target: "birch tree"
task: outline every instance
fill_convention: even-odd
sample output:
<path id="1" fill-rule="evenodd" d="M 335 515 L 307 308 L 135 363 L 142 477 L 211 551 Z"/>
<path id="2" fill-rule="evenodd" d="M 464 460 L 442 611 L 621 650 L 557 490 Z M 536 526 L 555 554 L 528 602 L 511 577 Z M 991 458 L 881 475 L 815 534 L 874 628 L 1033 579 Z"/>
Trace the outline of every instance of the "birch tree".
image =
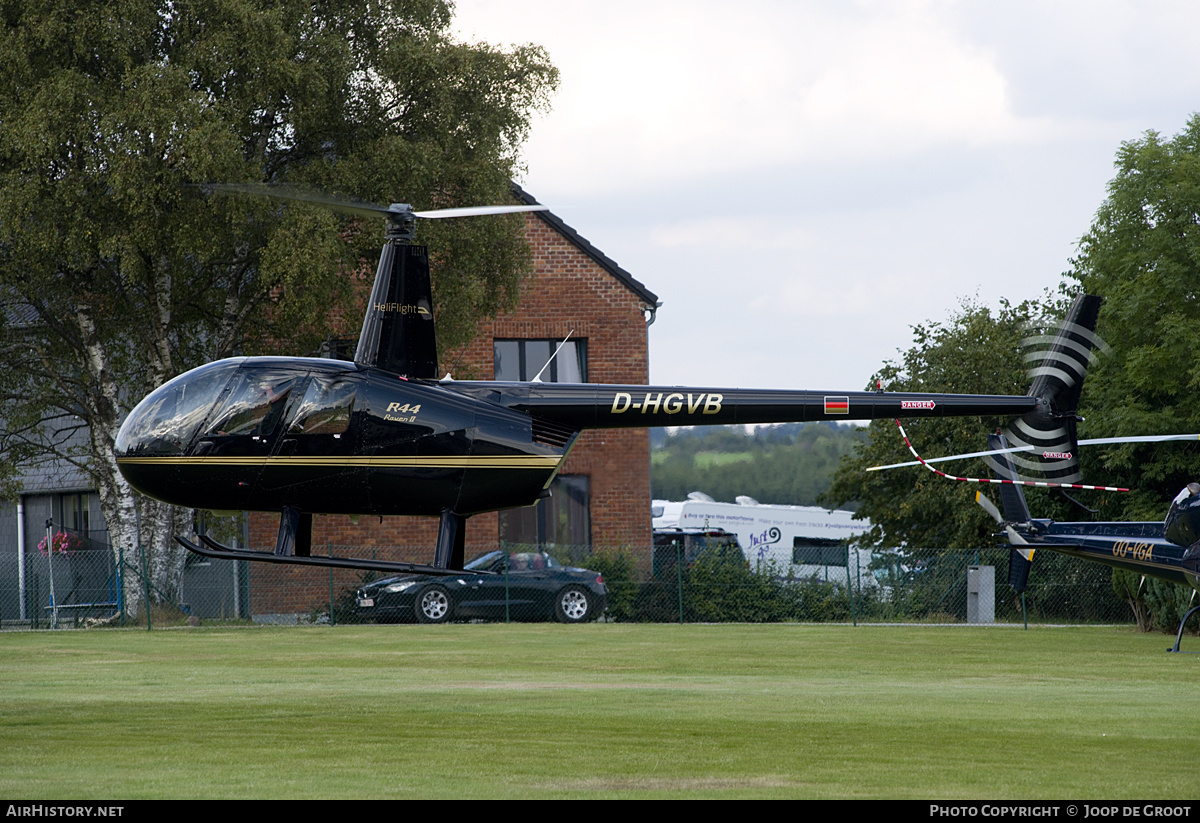
<path id="1" fill-rule="evenodd" d="M 252 198 L 208 195 L 199 184 L 210 182 L 284 183 L 371 200 L 411 202 L 418 208 L 505 202 L 532 115 L 546 104 L 558 78 L 544 51 L 531 45 L 503 50 L 450 38 L 451 4 L 439 0 L 0 0 L 0 271 L 3 293 L 0 447 L 9 476 L 26 460 L 69 460 L 94 477 L 114 549 L 149 548 L 156 588 L 169 594 L 176 586 L 183 561 L 171 538 L 191 515 L 134 495 L 117 472 L 112 445 L 125 414 L 145 393 L 189 368 L 230 354 L 312 353 L 337 318 L 356 331 L 362 309 L 351 300 L 351 271 L 374 268 L 383 226 L 346 222 L 315 207 L 281 206 Z M 476 320 L 511 305 L 530 264 L 519 217 L 421 227 L 432 247 L 442 340 L 451 346 L 468 338 Z"/>

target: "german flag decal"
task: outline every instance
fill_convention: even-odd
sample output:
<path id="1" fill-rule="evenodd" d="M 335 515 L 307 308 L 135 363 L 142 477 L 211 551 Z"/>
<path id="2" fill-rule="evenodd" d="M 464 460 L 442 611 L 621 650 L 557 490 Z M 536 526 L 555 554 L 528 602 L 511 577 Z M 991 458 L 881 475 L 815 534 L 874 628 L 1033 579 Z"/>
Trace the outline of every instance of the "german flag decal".
<path id="1" fill-rule="evenodd" d="M 826 396 L 824 399 L 824 414 L 829 415 L 838 414 L 849 415 L 849 400 L 848 396 Z"/>

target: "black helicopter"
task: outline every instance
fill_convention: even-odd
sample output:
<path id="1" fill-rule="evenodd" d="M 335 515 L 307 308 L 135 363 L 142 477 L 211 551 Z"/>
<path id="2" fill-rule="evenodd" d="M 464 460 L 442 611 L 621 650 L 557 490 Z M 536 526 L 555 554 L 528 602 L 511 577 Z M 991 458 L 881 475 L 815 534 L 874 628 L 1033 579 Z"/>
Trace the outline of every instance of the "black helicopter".
<path id="1" fill-rule="evenodd" d="M 1003 514 L 983 495 L 977 492 L 976 501 L 1003 527 L 1010 544 L 1009 585 L 1018 593 L 1025 592 L 1035 550 L 1044 549 L 1184 585 L 1200 591 L 1200 483 L 1189 483 L 1173 500 L 1163 522 L 1062 522 L 1032 518 L 1020 483 L 1004 483 L 999 486 Z M 988 440 L 993 455 L 988 461 L 999 480 L 1016 480 L 1016 470 L 1007 451 L 1008 443 L 1002 435 L 992 434 Z M 1169 651 L 1178 652 L 1185 623 L 1200 607 L 1189 609 L 1180 622 L 1175 643 Z"/>
<path id="2" fill-rule="evenodd" d="M 278 511 L 281 516 L 275 552 L 229 549 L 201 532 L 198 543 L 176 536 L 187 549 L 208 557 L 447 575 L 463 568 L 465 518 L 478 513 L 531 505 L 543 496 L 580 432 L 586 429 L 977 415 L 1017 416 L 1032 440 L 1044 445 L 1046 471 L 1053 475 L 1074 472 L 1075 410 L 1093 336 L 1100 298 L 1080 297 L 1045 352 L 1027 396 L 768 390 L 660 386 L 440 380 L 427 249 L 412 244 L 415 220 L 545 209 L 541 206 L 486 207 L 420 212 L 405 204 L 362 204 L 253 186 L 212 186 L 220 191 L 266 194 L 314 202 L 354 214 L 386 217 L 388 230 L 353 363 L 320 358 L 242 357 L 214 362 L 181 375 L 153 391 L 129 414 L 116 439 L 116 458 L 123 476 L 135 490 L 168 503 L 196 509 Z M 311 555 L 312 514 L 439 516 L 440 526 L 432 565 Z"/>
<path id="3" fill-rule="evenodd" d="M 1024 495 L 1023 486 L 1079 486 L 1075 484 L 1037 482 L 1024 479 L 1018 474 L 1016 454 L 1032 450 L 1026 445 L 1012 447 L 1002 433 L 989 434 L 987 451 L 927 459 L 920 456 L 910 442 L 906 443 L 917 461 L 868 468 L 868 472 L 920 465 L 948 479 L 998 485 L 1002 508 L 997 508 L 986 495 L 977 491 L 974 499 L 1003 529 L 1010 546 L 1008 583 L 1018 595 L 1026 591 L 1035 551 L 1047 550 L 1187 586 L 1200 592 L 1200 483 L 1190 482 L 1173 500 L 1163 521 L 1065 522 L 1032 518 Z M 996 479 L 957 477 L 935 469 L 931 463 L 982 457 L 991 468 Z M 1077 445 L 1198 440 L 1200 436 L 1192 434 L 1100 438 L 1077 441 Z M 1200 610 L 1200 605 L 1188 610 L 1180 622 L 1175 643 L 1169 651 L 1178 652 L 1186 620 Z"/>

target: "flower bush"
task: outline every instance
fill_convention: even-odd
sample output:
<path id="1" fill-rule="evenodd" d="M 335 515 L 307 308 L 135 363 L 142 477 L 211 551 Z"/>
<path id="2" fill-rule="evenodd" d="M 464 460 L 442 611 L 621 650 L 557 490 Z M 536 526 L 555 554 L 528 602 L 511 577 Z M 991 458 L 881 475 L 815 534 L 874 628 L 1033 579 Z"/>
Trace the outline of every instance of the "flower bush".
<path id="1" fill-rule="evenodd" d="M 81 548 L 82 542 L 78 536 L 64 531 L 58 531 L 49 539 L 44 537 L 37 546 L 43 556 L 47 556 L 49 549 L 57 556 L 69 556 Z"/>

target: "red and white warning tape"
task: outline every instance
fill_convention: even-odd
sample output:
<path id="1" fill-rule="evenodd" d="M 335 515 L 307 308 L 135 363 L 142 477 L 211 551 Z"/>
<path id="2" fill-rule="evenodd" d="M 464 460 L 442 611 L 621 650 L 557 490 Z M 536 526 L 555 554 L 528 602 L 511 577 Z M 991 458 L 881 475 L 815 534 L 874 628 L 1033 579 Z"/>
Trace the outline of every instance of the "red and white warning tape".
<path id="1" fill-rule="evenodd" d="M 895 419 L 896 423 L 907 447 L 920 464 L 932 472 L 947 479 L 964 482 L 1017 485 L 1054 488 L 1065 488 L 1122 492 L 1129 492 L 1129 488 L 1048 482 L 1042 481 L 1014 480 L 991 478 L 981 478 L 961 477 L 948 474 L 930 465 L 920 456 L 911 443 L 899 419 Z"/>

